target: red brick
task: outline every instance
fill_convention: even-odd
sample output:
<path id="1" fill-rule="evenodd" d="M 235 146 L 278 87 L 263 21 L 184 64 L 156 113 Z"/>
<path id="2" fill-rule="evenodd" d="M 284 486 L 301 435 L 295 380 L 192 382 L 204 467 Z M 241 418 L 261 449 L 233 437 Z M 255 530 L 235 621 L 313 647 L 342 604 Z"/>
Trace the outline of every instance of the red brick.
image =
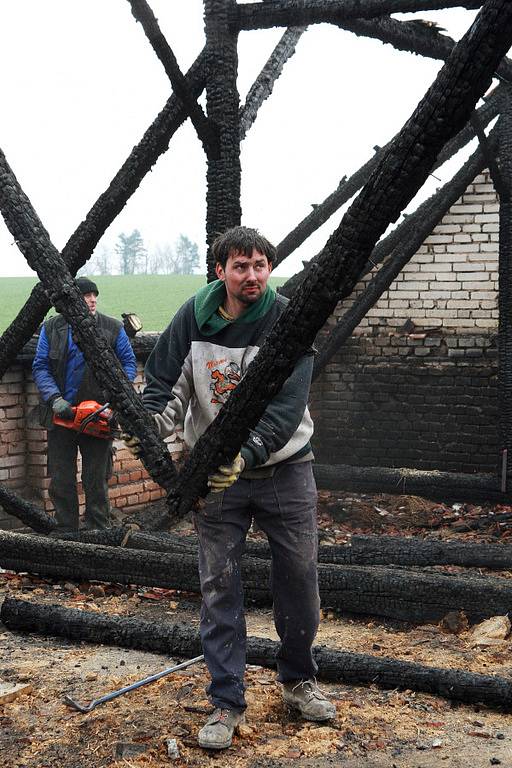
<path id="1" fill-rule="evenodd" d="M 37 465 L 41 465 L 45 466 L 47 462 L 46 454 L 28 454 L 27 461 L 30 466 Z"/>
<path id="2" fill-rule="evenodd" d="M 20 401 L 20 395 L 16 394 L 5 394 L 1 393 L 0 396 L 0 407 L 5 407 L 19 405 Z"/>
<path id="3" fill-rule="evenodd" d="M 122 474 L 118 475 L 118 483 L 121 484 L 126 485 L 128 482 L 129 484 L 130 476 L 129 474 L 128 474 Z"/>
<path id="4" fill-rule="evenodd" d="M 10 442 L 14 440 L 19 440 L 24 439 L 25 435 L 24 430 L 15 429 L 5 429 L 5 431 L 0 434 L 0 442 Z"/>
<path id="5" fill-rule="evenodd" d="M 47 471 L 46 466 L 30 466 L 28 473 L 30 478 L 39 478 L 47 476 Z"/>
<path id="6" fill-rule="evenodd" d="M 10 454 L 17 454 L 15 455 L 25 454 L 25 443 L 17 441 L 18 442 L 12 442 L 7 445 L 9 455 Z"/>
<path id="7" fill-rule="evenodd" d="M 138 494 L 143 492 L 144 490 L 142 483 L 138 483 L 140 484 L 130 484 L 126 489 L 128 493 L 133 494 Z"/>
<path id="8" fill-rule="evenodd" d="M 33 453 L 46 453 L 47 445 L 45 441 L 28 441 L 27 448 L 28 452 Z"/>
<path id="9" fill-rule="evenodd" d="M 108 481 L 108 485 L 111 486 L 117 485 L 118 479 L 116 475 L 115 474 L 111 476 Z"/>
<path id="10" fill-rule="evenodd" d="M 25 477 L 26 473 L 25 468 L 24 466 L 19 466 L 17 467 L 11 467 L 9 470 L 9 478 L 11 479 Z"/>
<path id="11" fill-rule="evenodd" d="M 126 471 L 127 470 L 135 470 L 139 469 L 140 471 L 140 464 L 139 460 L 133 459 L 129 460 L 125 460 L 121 462 L 122 469 Z"/>
<path id="12" fill-rule="evenodd" d="M 141 479 L 142 477 L 142 473 L 139 469 L 138 471 L 134 471 L 130 472 L 130 480 L 132 481 L 136 481 Z"/>
<path id="13" fill-rule="evenodd" d="M 24 463 L 24 456 L 8 456 L 3 458 L 2 459 L 2 468 L 6 469 L 10 467 L 14 467 Z"/>
<path id="14" fill-rule="evenodd" d="M 18 405 L 14 406 L 8 407 L 5 408 L 5 415 L 7 419 L 17 419 L 24 416 L 24 408 Z"/>
<path id="15" fill-rule="evenodd" d="M 139 502 L 143 504 L 148 503 L 150 500 L 150 496 L 149 492 L 147 492 L 139 494 Z"/>
<path id="16" fill-rule="evenodd" d="M 161 498 L 162 494 L 161 490 L 159 491 L 154 491 L 150 492 L 150 499 L 152 500 L 156 500 L 160 498 Z"/>
<path id="17" fill-rule="evenodd" d="M 138 503 L 138 496 L 130 495 L 127 500 L 129 505 L 131 506 Z"/>

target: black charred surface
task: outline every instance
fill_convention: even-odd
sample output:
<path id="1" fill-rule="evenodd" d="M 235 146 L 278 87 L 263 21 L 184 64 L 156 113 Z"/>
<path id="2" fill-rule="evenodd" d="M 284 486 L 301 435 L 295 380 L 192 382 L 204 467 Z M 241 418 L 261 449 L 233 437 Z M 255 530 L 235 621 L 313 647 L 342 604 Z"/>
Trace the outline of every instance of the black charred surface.
<path id="1" fill-rule="evenodd" d="M 498 368 L 499 426 L 502 448 L 506 453 L 506 474 L 504 478 L 510 488 L 512 460 L 512 288 L 512 90 L 509 85 L 502 96 L 502 109 L 499 124 L 500 143 L 499 154 L 501 183 L 499 249 L 499 324 L 498 339 L 499 357 Z"/>
<path id="2" fill-rule="evenodd" d="M 149 533 L 133 530 L 127 527 L 120 526 L 104 530 L 85 530 L 69 533 L 64 533 L 59 537 L 59 541 L 71 541 L 106 546 L 117 547 L 121 546 L 133 550 L 147 550 L 155 552 L 178 553 L 186 553 L 197 556 L 198 543 L 196 537 L 187 537 L 175 535 L 166 532 L 154 533 Z"/>
<path id="3" fill-rule="evenodd" d="M 471 30 L 456 48 L 412 116 L 397 137 L 327 243 L 317 264 L 310 272 L 310 279 L 302 283 L 269 335 L 245 376 L 215 420 L 198 441 L 178 481 L 174 498 L 178 517 L 186 513 L 197 496 L 205 493 L 207 474 L 224 462 L 232 460 L 271 400 L 290 374 L 299 358 L 307 351 L 341 297 L 350 293 L 376 242 L 422 186 L 444 144 L 464 127 L 477 100 L 489 85 L 495 68 L 512 42 L 512 5 L 502 0 L 491 0 L 482 11 Z"/>
<path id="4" fill-rule="evenodd" d="M 187 110 L 193 124 L 206 152 L 218 152 L 217 136 L 211 127 L 203 111 L 191 90 L 186 79 L 181 71 L 173 51 L 161 31 L 153 11 L 145 0 L 129 0 L 133 16 L 141 24 L 148 39 L 163 66 L 175 93 Z"/>
<path id="5" fill-rule="evenodd" d="M 263 103 L 271 94 L 276 81 L 282 73 L 284 66 L 289 59 L 294 55 L 298 41 L 307 27 L 290 27 L 285 32 L 253 84 L 249 90 L 244 106 L 240 110 L 240 142 L 244 139 L 255 120 L 258 112 Z"/>
<path id="6" fill-rule="evenodd" d="M 303 0 L 300 4 L 293 0 L 273 0 L 273 3 L 250 3 L 237 6 L 232 18 L 232 26 L 238 30 L 249 30 L 296 24 L 307 24 L 327 22 L 338 23 L 349 19 L 362 18 L 369 19 L 400 12 L 422 12 L 462 6 L 467 9 L 479 9 L 482 5 L 484 0 L 336 0 Z"/>
<path id="7" fill-rule="evenodd" d="M 276 266 L 295 250 L 334 213 L 354 195 L 368 179 L 392 144 L 390 141 L 386 146 L 382 148 L 366 163 L 345 181 L 340 182 L 338 188 L 321 203 L 286 236 L 277 247 Z M 442 165 L 476 136 L 472 123 L 467 123 L 465 127 L 446 145 L 440 153 L 432 170 L 434 170 Z M 476 111 L 481 122 L 484 127 L 499 114 L 503 86 L 498 86 L 486 100 L 485 104 Z M 401 227 L 397 227 L 385 238 L 377 244 L 371 255 L 371 262 L 375 264 L 382 260 L 396 246 L 400 245 L 403 235 Z M 303 269 L 290 278 L 278 291 L 289 298 L 302 280 L 306 277 L 311 266 L 317 262 L 320 255 L 317 255 L 305 264 Z M 371 270 L 372 266 L 369 261 L 361 273 L 362 275 Z"/>
<path id="8" fill-rule="evenodd" d="M 332 465 L 315 464 L 314 469 L 316 481 L 320 488 L 338 490 L 341 486 L 343 490 L 415 495 L 437 501 L 459 501 L 511 503 L 511 495 L 501 492 L 496 475 L 484 473 L 462 473 L 433 470 L 419 470 L 407 468 L 374 467 L 364 467 L 341 464 Z"/>
<path id="9" fill-rule="evenodd" d="M 11 490 L 0 484 L 0 506 L 9 514 L 15 517 L 33 530 L 39 533 L 48 533 L 53 530 L 56 526 L 54 519 L 41 508 L 23 499 Z"/>
<path id="10" fill-rule="evenodd" d="M 106 644 L 187 658 L 195 656 L 202 652 L 199 636 L 196 630 L 187 625 L 150 622 L 134 617 L 115 616 L 72 609 L 7 598 L 2 604 L 0 618 L 10 631 L 34 633 L 67 638 L 75 642 Z M 490 707 L 511 709 L 512 703 L 512 682 L 506 678 L 470 673 L 460 670 L 429 667 L 416 663 L 341 651 L 322 646 L 315 646 L 313 651 L 318 667 L 318 677 L 324 681 L 341 682 L 352 685 L 377 684 L 383 688 L 395 688 L 415 690 L 469 703 L 480 703 Z M 277 642 L 265 638 L 247 637 L 247 663 L 274 668 L 279 647 Z"/>
<path id="11" fill-rule="evenodd" d="M 512 547 L 507 545 L 492 544 L 470 541 L 446 541 L 411 537 L 366 535 L 368 536 L 352 536 L 350 547 L 322 547 L 324 557 L 329 556 L 329 549 L 337 550 L 330 554 L 332 563 L 343 562 L 342 558 L 348 555 L 352 564 L 381 564 L 385 565 L 394 564 L 409 566 L 454 565 L 465 567 L 483 567 L 495 570 L 509 569 L 512 565 Z"/>
<path id="12" fill-rule="evenodd" d="M 449 574 L 379 566 L 320 564 L 319 569 L 319 586 L 322 603 L 345 613 L 371 615 L 417 623 L 439 620 L 450 611 L 462 609 L 472 621 L 506 613 L 512 608 L 512 585 L 508 579 L 473 576 L 456 576 Z M 196 555 L 185 551 L 169 553 L 78 543 L 31 535 L 0 532 L 0 567 L 11 570 L 61 578 L 91 579 L 126 584 L 135 584 L 199 592 L 199 583 Z M 244 558 L 241 566 L 246 599 L 259 605 L 271 605 L 273 599 L 269 588 L 270 563 L 264 559 Z"/>
<path id="13" fill-rule="evenodd" d="M 401 21 L 386 17 L 378 20 L 371 20 L 359 19 L 341 22 L 337 25 L 359 36 L 366 36 L 391 45 L 396 49 L 440 60 L 446 60 L 455 46 L 455 41 L 446 35 L 441 33 L 434 27 L 418 24 L 413 21 Z M 512 81 L 512 62 L 508 59 L 503 59 L 502 63 L 496 62 L 497 72 L 504 80 Z"/>
<path id="14" fill-rule="evenodd" d="M 237 43 L 237 33 L 229 31 L 228 24 L 229 14 L 236 4 L 234 0 L 205 0 L 206 69 L 207 114 L 218 135 L 219 151 L 215 153 L 209 153 L 207 160 L 207 207 L 206 222 L 207 242 L 210 247 L 217 234 L 241 223 L 240 193 L 241 189 L 239 97 L 237 87 L 237 70 L 238 66 Z M 207 268 L 207 281 L 215 279 L 215 265 L 209 254 Z"/>
<path id="15" fill-rule="evenodd" d="M 127 378 L 119 361 L 103 337 L 98 334 L 96 321 L 89 311 L 82 296 L 60 254 L 51 242 L 47 233 L 17 181 L 4 156 L 0 150 L 0 209 L 7 225 L 30 266 L 36 271 L 57 311 L 63 314 L 72 327 L 75 338 L 98 382 L 105 391 L 109 402 L 115 407 L 122 429 L 139 437 L 143 451 L 143 461 L 154 480 L 167 490 L 171 489 L 177 474 L 168 451 L 156 431 L 153 420 L 143 406 L 140 398 Z"/>
<path id="16" fill-rule="evenodd" d="M 323 564 L 346 565 L 390 565 L 415 566 L 454 565 L 495 570 L 504 570 L 512 567 L 512 546 L 466 541 L 448 541 L 398 536 L 352 535 L 348 545 L 320 545 L 318 552 L 318 561 Z M 185 553 L 197 555 L 198 541 L 196 536 L 180 536 L 164 533 L 158 535 L 141 532 L 130 532 L 123 528 L 114 528 L 106 531 L 85 531 L 75 534 L 64 534 L 61 539 L 111 546 L 125 546 L 129 548 L 180 554 Z M 246 544 L 244 557 L 268 560 L 272 556 L 267 542 L 250 540 Z"/>
<path id="17" fill-rule="evenodd" d="M 385 239 L 389 256 L 380 269 L 326 337 L 315 359 L 313 375 L 313 380 L 318 377 L 326 365 L 351 335 L 366 314 L 371 309 L 418 250 L 426 238 L 450 208 L 461 196 L 471 182 L 486 166 L 486 160 L 481 149 L 477 150 L 450 182 L 426 201 L 396 229 L 394 233 Z M 372 255 L 372 262 L 377 265 L 382 259 L 382 249 L 377 246 Z M 397 240 L 399 245 L 392 247 Z"/>
<path id="18" fill-rule="evenodd" d="M 172 94 L 163 109 L 130 154 L 107 188 L 98 199 L 68 241 L 61 254 L 73 275 L 85 264 L 107 228 L 121 211 L 146 174 L 169 146 L 170 139 L 187 118 L 188 112 L 176 96 Z M 15 359 L 17 353 L 30 339 L 52 305 L 43 287 L 40 283 L 33 288 L 29 298 L 18 315 L 0 338 L 0 379 Z M 188 71 L 187 81 L 194 96 L 198 97 L 204 88 L 204 56 L 202 53 Z"/>

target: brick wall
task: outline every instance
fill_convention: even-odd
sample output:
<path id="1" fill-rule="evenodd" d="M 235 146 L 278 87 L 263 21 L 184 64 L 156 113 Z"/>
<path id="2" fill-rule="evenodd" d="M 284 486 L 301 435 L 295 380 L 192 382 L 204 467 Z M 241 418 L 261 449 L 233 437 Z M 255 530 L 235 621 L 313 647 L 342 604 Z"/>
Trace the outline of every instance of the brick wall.
<path id="1" fill-rule="evenodd" d="M 15 365 L 4 376 L 0 381 L 0 482 L 7 487 L 17 491 L 23 489 L 26 475 L 25 460 L 27 447 L 26 442 L 24 394 L 24 372 L 21 366 Z M 0 506 L 0 526 L 7 528 L 12 527 L 12 521 L 3 524 L 2 517 L 3 513 Z"/>
<path id="2" fill-rule="evenodd" d="M 498 433 L 497 368 L 499 206 L 489 173 L 478 176 L 440 222 L 410 262 L 360 324 L 352 338 L 326 368 L 320 379 L 321 402 L 317 403 L 315 451 L 319 461 L 368 466 L 376 465 L 466 472 L 498 470 L 500 462 Z M 352 302 L 352 297 L 338 306 L 327 326 L 327 331 Z M 367 283 L 370 276 L 356 286 L 359 293 Z"/>
<path id="3" fill-rule="evenodd" d="M 497 297 L 499 230 L 499 205 L 488 172 L 478 176 L 426 240 L 417 253 L 362 321 L 355 333 L 367 333 L 372 330 L 397 329 L 410 319 L 419 327 L 442 328 L 446 330 L 493 329 L 497 327 L 498 319 Z M 338 306 L 335 316 L 342 314 L 353 301 L 353 296 Z M 372 272 L 356 287 L 355 295 L 361 292 L 372 277 Z"/>
<path id="4" fill-rule="evenodd" d="M 37 391 L 29 369 L 16 364 L 0 381 L 0 482 L 20 493 L 23 498 L 31 500 L 51 513 L 53 508 L 48 492 L 49 482 L 46 452 L 46 431 L 39 426 L 36 415 L 33 411 L 38 401 Z M 164 491 L 151 479 L 139 460 L 135 459 L 121 441 L 117 439 L 114 443 L 115 454 L 113 472 L 109 485 L 109 495 L 112 507 L 128 511 L 134 511 L 148 503 L 164 496 Z M 0 529 L 19 527 L 19 522 L 4 512 L 0 505 Z M 83 512 L 85 500 L 81 482 L 81 461 L 78 455 L 78 489 L 81 512 Z M 139 391 L 143 385 L 143 366 L 139 363 L 135 386 Z"/>
<path id="5" fill-rule="evenodd" d="M 493 338 L 480 335 L 449 336 L 433 335 L 353 337 L 327 367 L 322 378 L 320 417 L 316 421 L 314 448 L 317 462 L 333 464 L 340 463 L 361 466 L 411 467 L 418 469 L 466 472 L 496 472 L 500 463 L 497 426 L 497 352 Z"/>

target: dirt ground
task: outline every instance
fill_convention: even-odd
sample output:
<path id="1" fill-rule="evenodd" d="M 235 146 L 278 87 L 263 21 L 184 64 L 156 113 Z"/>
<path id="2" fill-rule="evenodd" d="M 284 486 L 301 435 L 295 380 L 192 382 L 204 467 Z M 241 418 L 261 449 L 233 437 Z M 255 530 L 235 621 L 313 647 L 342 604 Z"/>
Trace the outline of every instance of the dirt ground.
<path id="1" fill-rule="evenodd" d="M 63 702 L 65 693 L 84 703 L 163 669 L 180 660 L 126 649 L 71 643 L 62 639 L 12 633 L 0 624 L 0 682 L 30 685 L 29 691 L 0 706 L 0 768 L 133 768 L 169 766 L 234 766 L 238 768 L 282 768 L 287 765 L 356 768 L 429 768 L 443 764 L 453 768 L 481 768 L 492 765 L 512 766 L 512 720 L 510 714 L 406 690 L 382 690 L 375 686 L 351 687 L 336 683 L 322 686 L 336 704 L 337 718 L 329 724 L 303 723 L 283 705 L 273 671 L 253 666 L 247 668 L 248 700 L 247 719 L 231 748 L 220 753 L 207 753 L 197 747 L 195 737 L 211 708 L 205 694 L 207 676 L 204 664 L 196 664 L 81 715 Z M 438 504 L 407 496 L 380 496 L 321 493 L 319 508 L 320 537 L 323 544 L 346 542 L 353 533 L 378 533 L 506 542 L 512 531 L 512 519 L 502 519 L 512 509 Z M 512 637 L 487 647 L 474 647 L 469 630 L 449 635 L 439 626 L 427 625 L 418 627 L 366 618 L 340 616 L 325 608 L 317 641 L 332 647 L 512 678 Z M 167 590 L 95 583 L 75 583 L 2 572 L 0 576 L 0 600 L 7 595 L 88 610 L 199 625 L 199 597 Z M 248 610 L 248 634 L 276 638 L 269 610 Z M 481 528 L 470 531 L 468 523 L 481 521 Z M 178 757 L 168 756 L 168 748 L 177 750 Z"/>

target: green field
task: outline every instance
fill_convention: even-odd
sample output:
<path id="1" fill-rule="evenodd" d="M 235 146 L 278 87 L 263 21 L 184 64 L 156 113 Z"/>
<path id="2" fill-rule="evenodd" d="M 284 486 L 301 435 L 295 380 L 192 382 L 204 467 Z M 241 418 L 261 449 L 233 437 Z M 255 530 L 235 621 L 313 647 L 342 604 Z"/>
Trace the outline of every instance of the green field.
<path id="1" fill-rule="evenodd" d="M 122 312 L 135 312 L 141 318 L 144 331 L 159 331 L 164 329 L 182 303 L 205 284 L 205 278 L 201 276 L 159 275 L 139 275 L 129 276 L 103 276 L 94 278 L 99 288 L 98 308 L 101 312 L 119 318 Z M 30 277 L 0 277 L 0 332 L 3 332 L 21 309 L 37 279 Z M 272 278 L 271 283 L 274 287 L 285 282 L 287 278 Z"/>

